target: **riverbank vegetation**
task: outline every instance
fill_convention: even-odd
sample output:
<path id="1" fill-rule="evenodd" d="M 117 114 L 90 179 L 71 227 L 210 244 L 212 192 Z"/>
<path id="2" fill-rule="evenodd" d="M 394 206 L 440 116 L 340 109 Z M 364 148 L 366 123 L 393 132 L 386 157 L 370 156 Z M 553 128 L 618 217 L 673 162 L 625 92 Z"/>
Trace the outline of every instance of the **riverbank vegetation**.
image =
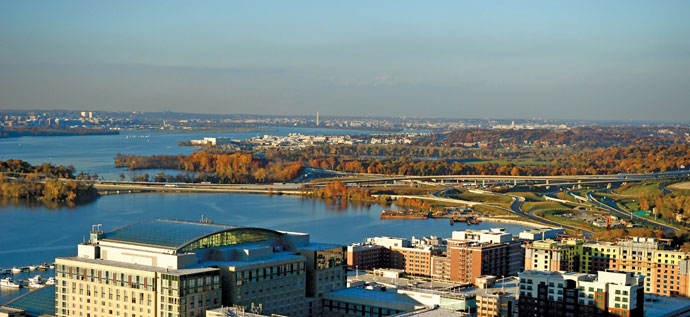
<path id="1" fill-rule="evenodd" d="M 304 165 L 300 162 L 293 162 L 277 159 L 271 160 L 247 153 L 236 152 L 231 154 L 202 151 L 187 156 L 179 155 L 164 155 L 142 156 L 117 154 L 115 158 L 115 167 L 125 167 L 131 170 L 144 169 L 169 169 L 204 174 L 205 180 L 221 183 L 252 183 L 283 182 L 295 179 L 304 170 Z"/>
<path id="2" fill-rule="evenodd" d="M 243 151 L 225 152 L 218 150 L 206 150 L 186 156 L 162 155 L 143 156 L 116 154 L 115 167 L 125 167 L 131 170 L 148 169 L 170 169 L 196 173 L 203 173 L 212 180 L 222 183 L 252 183 L 281 182 L 293 180 L 299 176 L 304 168 L 323 169 L 348 173 L 414 176 L 451 175 L 561 176 L 568 175 L 666 172 L 680 169 L 690 161 L 690 146 L 686 144 L 675 145 L 642 145 L 623 148 L 609 148 L 589 150 L 573 153 L 567 150 L 560 153 L 551 149 L 553 156 L 550 160 L 532 164 L 521 164 L 520 161 L 529 158 L 518 156 L 511 158 L 492 156 L 491 152 L 480 159 L 492 159 L 482 163 L 459 159 L 446 159 L 441 156 L 431 160 L 404 154 L 442 155 L 446 150 L 431 148 L 420 148 L 413 145 L 388 145 L 364 146 L 336 145 L 318 146 L 295 150 L 268 149 L 265 153 L 251 153 Z M 372 155 L 368 153 L 398 153 L 395 157 Z M 525 150 L 517 150 L 513 153 L 520 153 Z M 375 152 L 371 149 L 380 149 Z"/>
<path id="3" fill-rule="evenodd" d="M 514 176 L 525 175 L 569 175 L 664 172 L 675 170 L 690 161 L 690 147 L 686 144 L 680 145 L 654 145 L 634 146 L 626 148 L 611 148 L 591 150 L 574 153 L 568 151 L 552 153 L 550 161 L 537 164 L 520 164 L 520 161 L 531 159 L 531 156 L 521 156 L 521 150 L 512 153 L 517 155 L 511 158 L 489 153 L 480 159 L 489 161 L 477 163 L 466 156 L 467 160 L 449 159 L 440 156 L 433 160 L 426 160 L 405 154 L 405 147 L 412 150 L 415 146 L 387 145 L 375 146 L 382 149 L 390 148 L 391 153 L 399 153 L 394 157 L 382 157 L 363 154 L 354 149 L 363 149 L 365 153 L 371 153 L 372 146 L 328 146 L 308 148 L 303 150 L 267 151 L 266 158 L 303 162 L 306 167 L 329 169 L 342 172 L 395 175 L 425 176 L 432 175 L 510 175 Z M 440 154 L 431 150 L 430 155 Z M 421 147 L 418 151 L 424 151 Z M 539 150 L 533 149 L 533 153 Z"/>
<path id="4" fill-rule="evenodd" d="M 302 191 L 304 196 L 329 200 L 335 199 L 340 200 L 374 203 L 386 206 L 393 204 L 402 208 L 410 208 L 418 210 L 430 211 L 434 208 L 438 207 L 438 205 L 428 201 L 415 198 L 402 197 L 394 199 L 390 196 L 408 193 L 407 187 L 384 188 L 383 192 L 380 188 L 365 188 L 354 186 L 348 186 L 341 182 L 332 182 L 319 187 L 316 187 L 312 185 L 303 187 Z"/>
<path id="5" fill-rule="evenodd" d="M 9 160 L 7 161 L 0 161 L 0 196 L 4 199 L 19 199 L 41 201 L 48 204 L 63 203 L 69 205 L 91 201 L 99 196 L 91 184 L 86 182 L 75 180 L 73 167 L 56 166 L 48 164 L 33 166 L 20 160 Z"/>

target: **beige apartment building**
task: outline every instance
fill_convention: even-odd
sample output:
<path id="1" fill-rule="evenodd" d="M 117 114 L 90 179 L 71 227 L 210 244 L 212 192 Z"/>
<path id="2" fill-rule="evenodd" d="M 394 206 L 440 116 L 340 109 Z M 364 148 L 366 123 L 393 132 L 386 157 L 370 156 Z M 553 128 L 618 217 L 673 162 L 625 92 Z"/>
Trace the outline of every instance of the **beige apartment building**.
<path id="1" fill-rule="evenodd" d="M 666 250 L 653 238 L 632 237 L 615 243 L 605 242 L 596 243 L 570 240 L 561 242 L 550 240 L 525 244 L 525 270 L 552 271 L 560 270 L 573 272 L 592 273 L 608 270 L 618 270 L 643 275 L 645 292 L 665 296 L 690 296 L 690 253 L 677 250 Z"/>

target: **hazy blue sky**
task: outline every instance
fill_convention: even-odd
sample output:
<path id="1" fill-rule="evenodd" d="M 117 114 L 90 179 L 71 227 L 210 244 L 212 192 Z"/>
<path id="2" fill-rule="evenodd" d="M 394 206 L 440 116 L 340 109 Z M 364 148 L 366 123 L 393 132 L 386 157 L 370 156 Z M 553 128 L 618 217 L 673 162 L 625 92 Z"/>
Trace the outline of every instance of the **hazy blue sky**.
<path id="1" fill-rule="evenodd" d="M 0 0 L 0 109 L 64 109 L 161 111 L 165 109 L 190 112 L 280 114 L 375 115 L 441 117 L 681 120 L 690 120 L 690 1 L 398 1 L 52 1 Z"/>

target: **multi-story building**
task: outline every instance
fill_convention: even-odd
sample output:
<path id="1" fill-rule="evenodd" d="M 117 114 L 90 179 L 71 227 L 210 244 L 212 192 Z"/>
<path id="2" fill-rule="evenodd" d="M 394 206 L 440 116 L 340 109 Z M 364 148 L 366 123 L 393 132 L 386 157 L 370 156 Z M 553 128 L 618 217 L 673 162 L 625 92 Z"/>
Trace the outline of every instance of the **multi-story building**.
<path id="1" fill-rule="evenodd" d="M 493 228 L 489 230 L 474 230 L 452 231 L 452 239 L 455 240 L 468 241 L 472 241 L 482 243 L 488 243 L 497 244 L 509 242 L 513 240 L 512 234 L 505 232 L 503 228 Z"/>
<path id="2" fill-rule="evenodd" d="M 615 271 L 601 271 L 596 274 L 533 271 L 531 270 L 520 273 L 519 316 L 562 316 L 566 317 L 587 316 L 608 316 L 613 315 L 630 317 L 635 316 L 643 316 L 644 291 L 643 276 L 629 272 Z"/>
<path id="3" fill-rule="evenodd" d="M 622 240 L 617 243 L 620 248 L 619 260 L 617 264 L 620 270 L 633 272 L 641 274 L 646 277 L 645 284 L 645 292 L 649 293 L 653 293 L 665 296 L 690 296 L 690 287 L 689 283 L 690 275 L 690 253 L 676 250 L 665 250 L 661 249 L 657 241 L 652 238 L 636 238 Z"/>
<path id="4" fill-rule="evenodd" d="M 308 234 L 196 222 L 169 220 L 152 220 L 127 225 L 105 233 L 98 227 L 93 228 L 89 242 L 78 245 L 78 256 L 56 258 L 56 316 L 100 316 L 135 317 L 139 316 L 182 317 L 203 316 L 205 311 L 223 306 L 238 306 L 250 311 L 259 311 L 265 314 L 311 315 L 320 312 L 321 300 L 311 297 L 327 291 L 344 287 L 344 247 L 310 243 Z"/>
<path id="5" fill-rule="evenodd" d="M 367 239 L 366 244 L 355 244 L 348 247 L 348 263 L 351 267 L 364 268 L 379 268 L 384 267 L 403 270 L 406 274 L 422 276 L 468 283 L 474 283 L 476 277 L 484 275 L 504 276 L 515 275 L 522 269 L 524 259 L 523 250 L 519 241 L 514 241 L 513 236 L 502 229 L 494 229 L 488 230 L 469 230 L 453 232 L 452 238 L 444 241 L 434 237 L 430 238 L 415 239 L 417 247 L 404 238 L 378 237 Z"/>
<path id="6" fill-rule="evenodd" d="M 369 238 L 365 244 L 354 244 L 347 247 L 347 252 L 348 266 L 360 269 L 387 268 L 402 269 L 406 274 L 422 276 L 432 276 L 432 257 L 441 254 L 440 242 L 438 240 L 424 238 L 415 240 L 421 243 L 436 243 L 433 245 L 427 245 L 418 247 L 414 247 L 408 239 L 404 238 L 382 237 Z"/>
<path id="7" fill-rule="evenodd" d="M 631 272 L 645 276 L 645 292 L 668 296 L 690 296 L 690 253 L 676 250 L 663 250 L 655 239 L 634 237 L 633 238 L 621 240 L 616 243 L 587 243 L 571 240 L 560 242 L 549 240 L 525 245 L 525 270 L 549 271 L 558 270 L 574 272 L 593 273 L 609 269 Z"/>
<path id="8" fill-rule="evenodd" d="M 564 271 L 575 272 L 579 271 L 579 257 L 582 244 L 582 240 L 569 240 L 560 243 L 552 240 L 536 241 L 530 244 L 525 245 L 525 270 L 554 271 Z"/>
<path id="9" fill-rule="evenodd" d="M 476 311 L 478 317 L 510 317 L 517 316 L 518 310 L 518 303 L 515 294 L 507 293 L 499 291 L 495 291 L 491 292 L 485 292 L 476 295 Z"/>
<path id="10" fill-rule="evenodd" d="M 411 242 L 412 246 L 419 248 L 431 247 L 431 248 L 444 251 L 446 246 L 446 239 L 441 238 L 437 236 L 424 237 L 418 238 L 412 236 Z"/>
<path id="11" fill-rule="evenodd" d="M 620 259 L 620 247 L 613 243 L 608 242 L 592 243 L 591 242 L 583 245 L 581 253 L 580 272 L 589 273 L 595 273 L 599 271 L 610 269 L 614 270 L 618 269 L 618 259 Z"/>
<path id="12" fill-rule="evenodd" d="M 435 279 L 446 280 L 450 280 L 450 275 L 451 269 L 450 258 L 446 256 L 432 256 L 431 260 L 432 272 L 432 278 Z"/>
<path id="13" fill-rule="evenodd" d="M 430 247 L 418 248 L 394 248 L 396 247 L 390 249 L 391 253 L 391 259 L 390 263 L 395 267 L 393 268 L 403 269 L 406 274 L 421 276 L 432 276 L 432 257 L 440 253 L 439 251 Z"/>
<path id="14" fill-rule="evenodd" d="M 359 244 L 354 244 L 347 247 L 347 264 L 349 267 L 363 270 L 372 270 L 378 268 L 390 268 L 390 251 L 387 247 L 379 245 L 357 243 Z"/>
<path id="15" fill-rule="evenodd" d="M 368 244 L 379 245 L 388 248 L 399 248 L 412 247 L 411 243 L 408 239 L 404 238 L 392 237 L 387 237 L 384 236 L 380 237 L 367 238 L 366 242 Z"/>
<path id="16" fill-rule="evenodd" d="M 310 316 L 319 316 L 322 314 L 321 307 L 323 294 L 336 290 L 347 288 L 347 275 L 345 263 L 345 247 L 339 245 L 315 243 L 314 243 L 294 249 L 297 252 L 306 257 L 306 266 L 307 270 L 306 279 L 306 294 L 308 298 L 306 306 Z"/>
<path id="17" fill-rule="evenodd" d="M 565 233 L 564 228 L 550 228 L 537 228 L 523 231 L 519 233 L 518 237 L 523 240 L 537 241 L 549 239 L 555 239 L 559 237 L 559 235 L 564 235 Z"/>
<path id="18" fill-rule="evenodd" d="M 475 283 L 476 278 L 483 275 L 491 275 L 499 277 L 515 275 L 522 270 L 524 258 L 524 252 L 519 241 L 513 241 L 511 235 L 499 229 L 493 229 L 489 231 L 485 230 L 479 231 L 470 230 L 453 232 L 453 238 L 448 240 L 447 253 L 450 263 L 450 280 L 466 283 Z"/>

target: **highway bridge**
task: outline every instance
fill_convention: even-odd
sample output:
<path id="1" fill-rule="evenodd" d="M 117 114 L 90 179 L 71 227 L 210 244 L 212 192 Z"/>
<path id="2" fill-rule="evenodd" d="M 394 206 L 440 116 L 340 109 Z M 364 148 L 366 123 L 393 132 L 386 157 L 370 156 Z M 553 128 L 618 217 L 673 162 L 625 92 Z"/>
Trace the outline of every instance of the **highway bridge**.
<path id="1" fill-rule="evenodd" d="M 536 176 L 483 175 L 440 175 L 418 176 L 388 176 L 376 174 L 350 174 L 351 176 L 366 177 L 361 179 L 350 179 L 344 178 L 340 181 L 350 184 L 384 184 L 400 182 L 425 182 L 436 185 L 441 185 L 456 182 L 481 182 L 485 186 L 486 182 L 493 183 L 533 184 L 535 186 L 558 186 L 580 184 L 621 183 L 684 176 L 690 175 L 690 171 L 676 171 L 665 173 L 631 174 L 599 175 Z M 282 183 L 260 184 L 221 184 L 199 183 L 172 183 L 150 182 L 116 181 L 95 181 L 94 186 L 100 190 L 134 189 L 139 190 L 162 191 L 204 191 L 215 192 L 219 191 L 238 192 L 286 192 L 299 191 L 303 185 L 310 184 L 323 187 L 323 184 L 311 183 Z"/>
<path id="2" fill-rule="evenodd" d="M 458 182 L 480 182 L 485 186 L 487 182 L 494 183 L 499 182 L 517 184 L 528 184 L 536 186 L 547 186 L 566 185 L 589 184 L 610 183 L 633 182 L 654 179 L 677 177 L 686 176 L 690 175 L 690 171 L 686 170 L 658 173 L 632 174 L 590 175 L 536 176 L 486 175 L 440 175 L 418 176 L 395 176 L 376 174 L 349 174 L 352 176 L 368 177 L 362 179 L 348 180 L 345 182 L 352 183 L 381 183 L 401 181 L 429 181 L 437 183 Z"/>

